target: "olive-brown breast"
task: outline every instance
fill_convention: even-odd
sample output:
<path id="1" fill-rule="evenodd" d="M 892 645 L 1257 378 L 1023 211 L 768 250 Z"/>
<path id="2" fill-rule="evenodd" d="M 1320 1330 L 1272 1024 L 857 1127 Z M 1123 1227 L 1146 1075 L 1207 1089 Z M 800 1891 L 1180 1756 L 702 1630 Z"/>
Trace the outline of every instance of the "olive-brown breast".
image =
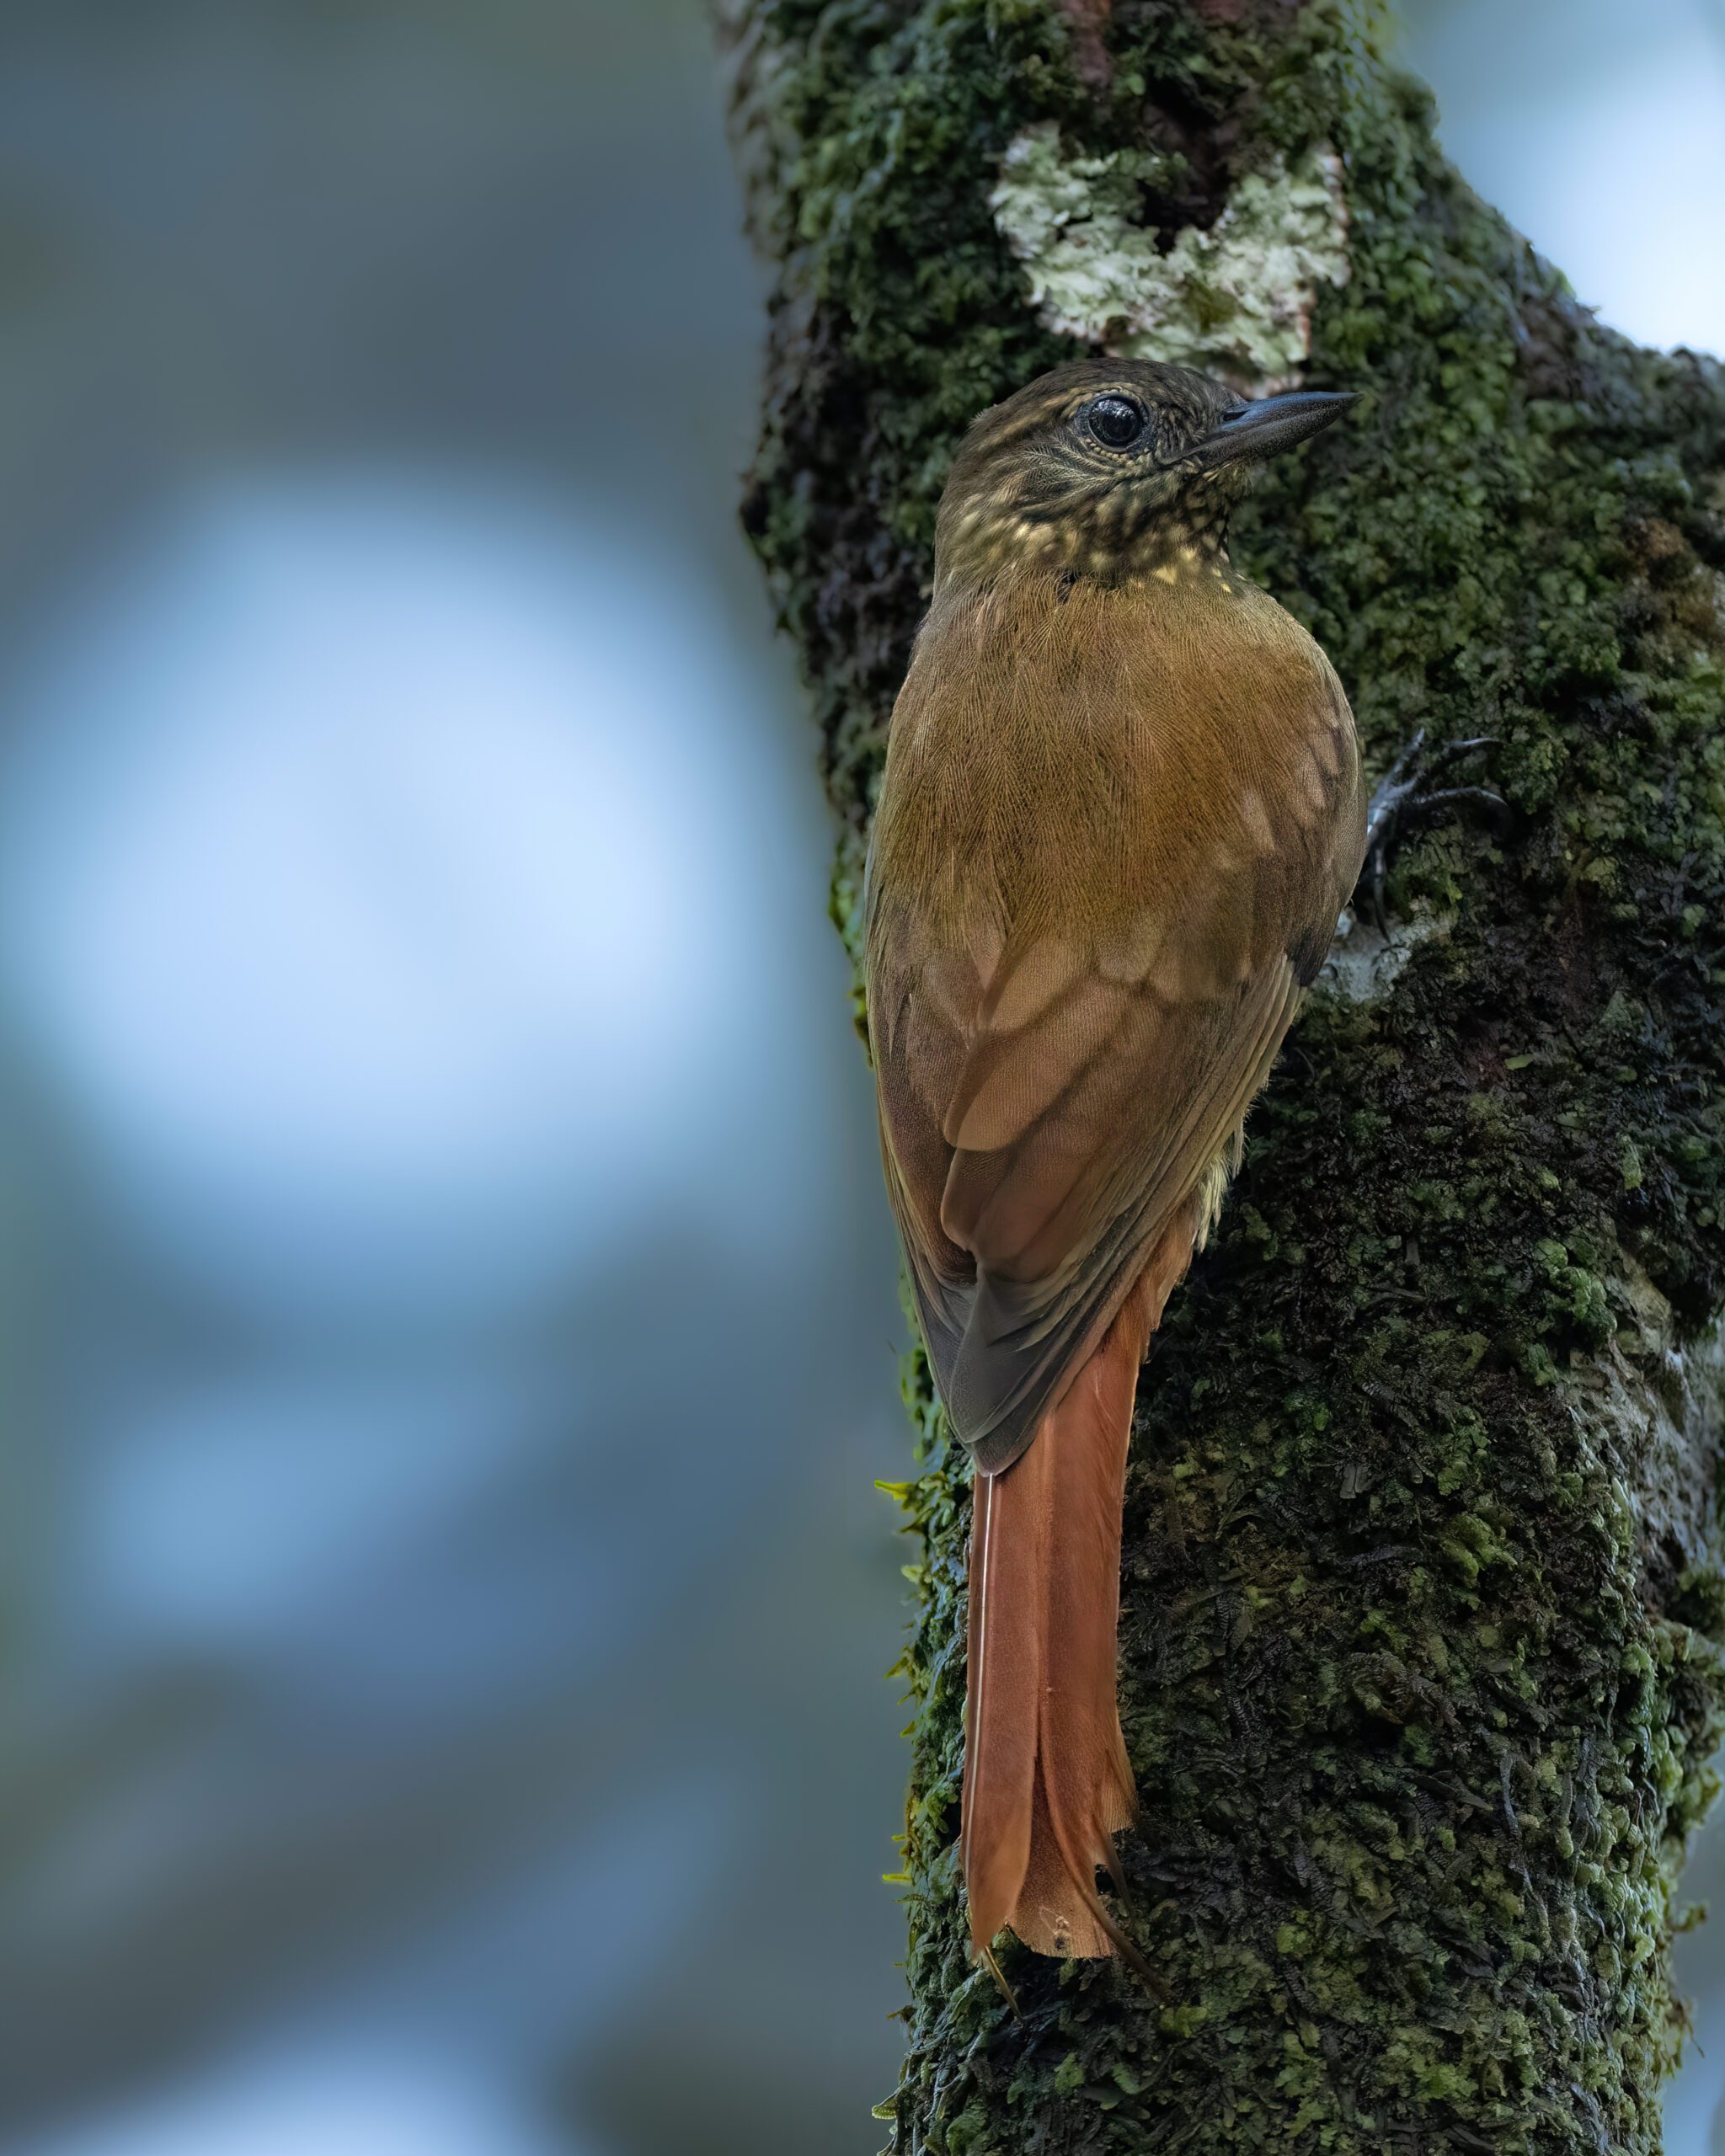
<path id="1" fill-rule="evenodd" d="M 991 1471 L 1016 1458 L 1067 1374 L 1110 1321 L 1162 1229 L 1231 1138 L 1327 949 L 1364 851 L 1364 807 L 1352 721 L 1340 686 L 1318 647 L 1272 600 L 1224 568 L 1114 586 L 1027 576 L 981 591 L 947 590 L 925 627 L 895 714 L 869 872 L 867 985 L 888 1180 L 943 1396 L 959 1432 Z"/>

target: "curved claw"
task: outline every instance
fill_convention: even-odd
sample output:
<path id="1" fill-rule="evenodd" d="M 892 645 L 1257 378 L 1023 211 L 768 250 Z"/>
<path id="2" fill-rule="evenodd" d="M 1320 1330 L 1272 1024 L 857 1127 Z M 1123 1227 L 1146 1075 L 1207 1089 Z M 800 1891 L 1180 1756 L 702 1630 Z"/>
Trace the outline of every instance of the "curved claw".
<path id="1" fill-rule="evenodd" d="M 1485 820 L 1500 841 L 1509 834 L 1512 814 L 1505 800 L 1488 788 L 1471 784 L 1421 791 L 1421 779 L 1437 774 L 1469 754 L 1496 746 L 1498 736 L 1481 735 L 1443 744 L 1428 758 L 1424 754 L 1425 730 L 1418 728 L 1375 791 L 1369 808 L 1366 853 L 1352 902 L 1355 915 L 1383 931 L 1388 924 L 1384 894 L 1389 865 L 1402 841 L 1411 831 L 1450 812 Z"/>
<path id="2" fill-rule="evenodd" d="M 1443 744 L 1434 754 L 1431 762 L 1434 771 L 1440 770 L 1469 753 L 1498 745 L 1500 737 L 1489 734 L 1482 734 Z"/>
<path id="3" fill-rule="evenodd" d="M 1415 796 L 1404 805 L 1402 814 L 1404 825 L 1433 822 L 1442 811 L 1450 808 L 1478 814 L 1500 837 L 1508 835 L 1512 819 L 1510 808 L 1502 797 L 1485 787 L 1469 786 L 1445 788 Z"/>

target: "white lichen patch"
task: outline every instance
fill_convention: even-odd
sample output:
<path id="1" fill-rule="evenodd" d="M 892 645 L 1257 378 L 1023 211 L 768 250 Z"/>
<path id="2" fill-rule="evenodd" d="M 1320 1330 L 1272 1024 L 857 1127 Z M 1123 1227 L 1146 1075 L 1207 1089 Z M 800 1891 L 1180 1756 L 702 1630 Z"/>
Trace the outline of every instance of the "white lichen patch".
<path id="1" fill-rule="evenodd" d="M 1292 168 L 1278 161 L 1239 179 L 1214 225 L 1183 230 L 1166 254 L 1139 211 L 1140 188 L 1160 168 L 1153 154 L 1124 152 L 1101 157 L 1065 156 L 1055 122 L 1028 128 L 1010 147 L 991 200 L 997 227 L 1028 270 L 1031 299 L 1044 324 L 1123 356 L 1181 362 L 1220 376 L 1246 394 L 1261 394 L 1296 385 L 1311 349 L 1311 316 L 1320 286 L 1343 285 L 1348 277 L 1348 219 L 1339 157 L 1326 146 L 1308 152 Z"/>
<path id="2" fill-rule="evenodd" d="M 1348 911 L 1342 915 L 1335 939 L 1320 975 L 1322 985 L 1348 1001 L 1360 1003 L 1375 1001 L 1386 995 L 1416 949 L 1448 925 L 1434 914 L 1422 910 L 1409 918 L 1391 921 L 1386 931 Z"/>

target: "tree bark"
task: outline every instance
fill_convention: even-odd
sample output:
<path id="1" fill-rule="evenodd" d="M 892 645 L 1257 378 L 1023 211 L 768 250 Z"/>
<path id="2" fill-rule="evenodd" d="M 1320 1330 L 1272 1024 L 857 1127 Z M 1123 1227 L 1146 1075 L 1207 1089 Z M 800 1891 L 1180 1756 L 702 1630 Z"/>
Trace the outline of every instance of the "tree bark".
<path id="1" fill-rule="evenodd" d="M 1155 1997 L 1119 1962 L 1056 1964 L 1008 1951 L 1022 2023 L 967 1957 L 957 1864 L 968 1475 L 916 1360 L 909 1376 L 919 1468 L 900 1494 L 923 1548 L 906 1671 L 917 1706 L 905 1853 L 911 2004 L 891 2148 L 939 2156 L 1119 2151 L 1651 2151 L 1684 2020 L 1667 1963 L 1674 1881 L 1722 1723 L 1725 1592 L 1713 1548 L 1725 1229 L 1725 384 L 1713 360 L 1645 353 L 1600 326 L 1438 153 L 1426 93 L 1386 67 L 1359 12 L 1316 0 L 728 0 L 722 11 L 754 230 L 777 266 L 764 431 L 745 515 L 808 674 L 841 832 L 831 910 L 855 953 L 861 865 L 888 717 L 927 591 L 935 507 L 953 445 L 971 417 L 1047 366 L 1087 348 L 1187 359 L 1251 387 L 1295 379 L 1367 392 L 1353 420 L 1268 472 L 1236 530 L 1236 556 L 1318 636 L 1348 688 L 1376 770 L 1422 727 L 1434 743 L 1490 734 L 1484 771 L 1514 812 L 1505 835 L 1435 820 L 1399 857 L 1384 934 L 1352 928 L 1283 1053 L 1218 1235 L 1174 1304 L 1140 1390 L 1125 1530 L 1121 1698 L 1143 1817 L 1122 1844 L 1135 1936 L 1160 1977 Z"/>

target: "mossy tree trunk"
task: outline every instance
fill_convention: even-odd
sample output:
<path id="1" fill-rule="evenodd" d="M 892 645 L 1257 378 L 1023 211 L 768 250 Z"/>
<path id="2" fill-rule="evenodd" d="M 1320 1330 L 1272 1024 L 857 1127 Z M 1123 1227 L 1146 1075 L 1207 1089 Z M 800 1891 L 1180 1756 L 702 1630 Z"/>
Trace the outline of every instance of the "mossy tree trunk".
<path id="1" fill-rule="evenodd" d="M 1389 935 L 1350 935 L 1280 1059 L 1219 1236 L 1176 1302 L 1140 1389 L 1125 1529 L 1122 1696 L 1144 1817 L 1122 1846 L 1137 1939 L 1162 1977 L 1156 1999 L 1121 1965 L 1009 1959 L 1022 2025 L 967 1959 L 956 1860 L 968 1475 L 914 1369 L 920 1454 L 903 1500 L 925 1546 L 909 1673 L 918 1705 L 906 1849 L 911 2003 L 892 2142 L 898 2152 L 1650 2151 L 1681 2024 L 1667 1961 L 1674 1880 L 1721 1722 L 1724 1593 L 1712 1550 L 1725 1257 L 1725 384 L 1711 360 L 1646 354 L 1599 326 L 1436 152 L 1425 93 L 1388 70 L 1356 12 L 1320 0 L 727 0 L 724 25 L 755 228 L 778 266 L 764 435 L 745 514 L 814 695 L 841 839 L 832 905 L 854 952 L 860 862 L 888 716 L 927 593 L 935 506 L 953 442 L 978 409 L 1087 345 L 1192 358 L 1248 386 L 1300 378 L 1368 393 L 1353 421 L 1270 472 L 1236 528 L 1236 555 L 1318 635 L 1348 687 L 1376 769 L 1410 737 L 1494 736 L 1487 776 L 1514 810 L 1506 836 L 1436 823 L 1404 851 L 1391 883 Z"/>

